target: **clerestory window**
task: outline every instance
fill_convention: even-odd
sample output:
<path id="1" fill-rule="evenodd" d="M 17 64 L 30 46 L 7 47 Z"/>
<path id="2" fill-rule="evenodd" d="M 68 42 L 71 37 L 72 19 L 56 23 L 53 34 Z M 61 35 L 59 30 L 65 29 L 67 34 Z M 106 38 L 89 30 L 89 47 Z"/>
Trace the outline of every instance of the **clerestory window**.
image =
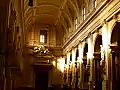
<path id="1" fill-rule="evenodd" d="M 40 35 L 40 42 L 43 43 L 45 42 L 45 36 L 44 35 Z"/>
<path id="2" fill-rule="evenodd" d="M 83 11 L 83 20 L 85 20 L 86 16 L 85 18 L 86 10 L 84 6 Z"/>
<path id="3" fill-rule="evenodd" d="M 75 22 L 75 29 L 79 28 L 78 27 L 78 19 L 76 17 Z"/>
<path id="4" fill-rule="evenodd" d="M 94 8 L 98 7 L 97 6 L 97 0 L 94 0 Z"/>
<path id="5" fill-rule="evenodd" d="M 45 30 L 40 30 L 40 43 L 47 43 L 47 31 Z"/>

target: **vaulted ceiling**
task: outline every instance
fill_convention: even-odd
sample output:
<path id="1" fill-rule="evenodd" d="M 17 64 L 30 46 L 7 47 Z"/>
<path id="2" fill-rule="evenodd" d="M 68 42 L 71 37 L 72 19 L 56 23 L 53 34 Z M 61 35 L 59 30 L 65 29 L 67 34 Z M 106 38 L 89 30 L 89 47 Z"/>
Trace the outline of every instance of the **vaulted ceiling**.
<path id="1" fill-rule="evenodd" d="M 82 1 L 80 3 L 80 0 L 33 0 L 33 7 L 30 7 L 28 6 L 29 0 L 24 0 L 24 8 L 25 14 L 24 12 L 25 18 L 25 27 L 26 27 L 30 26 L 34 24 L 35 25 L 42 25 L 40 24 L 49 25 L 57 25 L 59 21 L 59 25 L 63 25 L 60 27 L 70 27 L 75 16 L 77 16 L 77 13 L 79 13 L 80 4 Z"/>
<path id="2" fill-rule="evenodd" d="M 57 19 L 58 18 L 60 14 L 60 10 L 65 2 L 65 0 L 37 0 L 36 3 L 36 8 L 35 12 L 36 16 L 35 19 L 36 17 L 36 22 L 44 24 L 55 24 Z"/>
<path id="3" fill-rule="evenodd" d="M 29 0 L 25 0 L 25 8 L 24 6 L 25 12 L 25 23 L 28 23 L 25 25 L 34 24 L 32 23 L 40 24 L 55 25 L 57 21 L 58 17 L 59 18 L 61 11 L 61 10 L 63 7 L 66 1 L 67 0 L 33 0 L 33 7 L 30 7 L 28 6 Z"/>

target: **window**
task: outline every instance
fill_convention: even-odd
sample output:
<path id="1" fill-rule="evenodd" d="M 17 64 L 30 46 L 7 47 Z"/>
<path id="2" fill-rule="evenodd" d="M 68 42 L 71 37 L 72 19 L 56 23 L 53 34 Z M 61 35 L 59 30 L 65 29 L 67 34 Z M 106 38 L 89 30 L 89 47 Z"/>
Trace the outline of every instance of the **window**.
<path id="1" fill-rule="evenodd" d="M 28 6 L 32 7 L 33 5 L 33 0 L 29 0 L 28 5 Z"/>
<path id="2" fill-rule="evenodd" d="M 86 11 L 84 6 L 83 11 L 83 20 L 85 20 L 85 15 Z"/>
<path id="3" fill-rule="evenodd" d="M 40 30 L 40 43 L 47 43 L 47 31 L 45 30 Z"/>
<path id="4" fill-rule="evenodd" d="M 72 61 L 72 53 L 70 53 L 70 61 Z"/>
<path id="5" fill-rule="evenodd" d="M 76 17 L 75 22 L 75 29 L 77 29 L 78 25 L 78 21 Z"/>
<path id="6" fill-rule="evenodd" d="M 97 0 L 94 0 L 94 8 L 96 8 L 97 4 Z"/>
<path id="7" fill-rule="evenodd" d="M 44 43 L 45 39 L 45 36 L 44 35 L 40 35 L 40 42 L 43 43 Z"/>

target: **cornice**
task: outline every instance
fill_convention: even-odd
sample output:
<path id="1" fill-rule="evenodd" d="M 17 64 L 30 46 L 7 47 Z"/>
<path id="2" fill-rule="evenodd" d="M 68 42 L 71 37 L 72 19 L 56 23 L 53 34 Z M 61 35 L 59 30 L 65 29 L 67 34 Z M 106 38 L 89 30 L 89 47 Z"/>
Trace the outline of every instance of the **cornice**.
<path id="1" fill-rule="evenodd" d="M 63 45 L 63 49 L 66 45 L 69 44 L 70 41 L 72 41 L 73 38 L 85 27 L 86 27 L 86 26 L 89 22 L 91 22 L 92 19 L 94 18 L 96 14 L 98 14 L 98 12 L 102 9 L 103 6 L 105 6 L 107 2 L 107 1 L 98 9 L 95 12 L 93 11 L 91 13 L 93 13 L 92 15 L 88 16 L 89 18 L 79 25 L 78 30 L 75 32 L 75 34 Z M 94 13 L 93 12 L 94 12 Z"/>
<path id="2" fill-rule="evenodd" d="M 100 7 L 90 16 L 89 17 L 85 22 L 84 20 L 84 24 L 83 22 L 73 36 L 71 36 L 71 38 L 64 44 L 62 48 L 63 48 L 64 51 L 68 51 L 65 49 L 69 49 L 67 47 L 71 48 L 72 46 L 70 45 L 75 45 L 71 42 L 76 42 L 76 43 L 84 39 L 85 38 L 87 37 L 84 35 L 88 35 L 90 32 L 93 33 L 95 32 L 95 28 L 100 28 L 102 24 L 101 25 L 101 21 L 105 21 L 103 20 L 106 19 L 106 21 L 110 19 L 112 16 L 113 18 L 113 15 L 120 11 L 119 9 L 120 7 L 119 8 L 120 4 L 120 1 L 119 3 L 117 2 L 116 1 L 117 4 L 112 6 L 112 7 L 109 11 L 108 9 L 111 7 L 112 4 L 111 2 L 107 2 L 109 1 L 108 0 L 104 1 Z M 107 8 L 107 4 L 108 5 L 110 4 L 110 7 L 109 6 Z M 90 25 L 92 22 L 93 24 L 90 26 Z M 97 16 L 97 20 L 96 22 L 96 18 Z M 113 2 L 114 4 L 115 2 L 115 1 Z M 78 39 L 76 39 L 77 36 Z M 106 12 L 103 11 L 105 11 L 106 9 Z M 100 17 L 103 16 L 105 17 Z M 108 11 L 110 12 L 107 12 Z M 115 12 L 116 11 L 118 12 Z M 94 22 L 96 23 L 93 23 Z"/>

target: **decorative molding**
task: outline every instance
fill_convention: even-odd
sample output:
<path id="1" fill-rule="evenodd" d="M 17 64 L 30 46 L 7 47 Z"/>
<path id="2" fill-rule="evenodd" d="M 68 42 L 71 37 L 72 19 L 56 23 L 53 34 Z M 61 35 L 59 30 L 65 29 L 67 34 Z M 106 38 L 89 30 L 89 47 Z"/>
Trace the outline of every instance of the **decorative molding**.
<path id="1" fill-rule="evenodd" d="M 100 11 L 107 3 L 107 1 L 104 1 L 103 6 L 102 4 L 100 8 L 99 6 L 99 10 L 98 8 L 95 12 L 90 12 L 93 14 L 88 16 L 89 18 L 84 21 L 84 22 L 80 24 L 78 29 L 72 37 L 65 43 L 63 47 L 65 47 L 68 43 L 69 45 L 70 40 L 71 42 L 72 40 L 75 36 L 81 32 L 82 29 L 83 31 L 83 27 L 84 29 L 93 18 L 93 17 L 99 13 L 97 12 L 101 12 Z"/>
<path id="2" fill-rule="evenodd" d="M 66 48 L 67 50 L 69 46 L 69 48 L 71 48 L 71 44 L 74 44 L 70 42 L 79 42 L 80 40 L 83 41 L 86 37 L 85 38 L 86 34 L 88 37 L 89 32 L 95 33 L 94 32 L 96 27 L 99 28 L 103 26 L 100 26 L 103 25 L 103 22 L 102 23 L 101 25 L 101 22 L 102 21 L 104 21 L 104 18 L 106 20 L 104 23 L 109 23 L 107 22 L 109 19 L 107 18 L 111 17 L 111 14 L 113 17 L 113 12 L 116 10 L 117 12 L 114 13 L 115 14 L 120 11 L 120 10 L 118 10 L 118 9 L 120 2 L 118 3 L 114 2 L 116 1 L 110 2 L 108 4 L 108 0 L 106 1 L 104 1 L 101 7 L 98 9 L 90 16 L 89 17 L 85 22 L 80 25 L 81 27 L 78 28 L 78 32 L 77 30 L 74 34 L 63 46 L 64 52 Z M 104 10 L 107 10 L 106 13 L 104 13 Z M 110 3 L 111 4 L 113 4 L 112 8 L 111 6 Z M 94 16 L 97 16 L 95 19 Z M 94 20 L 95 23 L 93 23 Z M 115 10 L 112 9 L 114 8 Z M 105 15 L 103 14 L 107 14 Z M 88 24 L 89 22 L 89 26 Z M 111 11 L 112 10 L 114 11 Z"/>

